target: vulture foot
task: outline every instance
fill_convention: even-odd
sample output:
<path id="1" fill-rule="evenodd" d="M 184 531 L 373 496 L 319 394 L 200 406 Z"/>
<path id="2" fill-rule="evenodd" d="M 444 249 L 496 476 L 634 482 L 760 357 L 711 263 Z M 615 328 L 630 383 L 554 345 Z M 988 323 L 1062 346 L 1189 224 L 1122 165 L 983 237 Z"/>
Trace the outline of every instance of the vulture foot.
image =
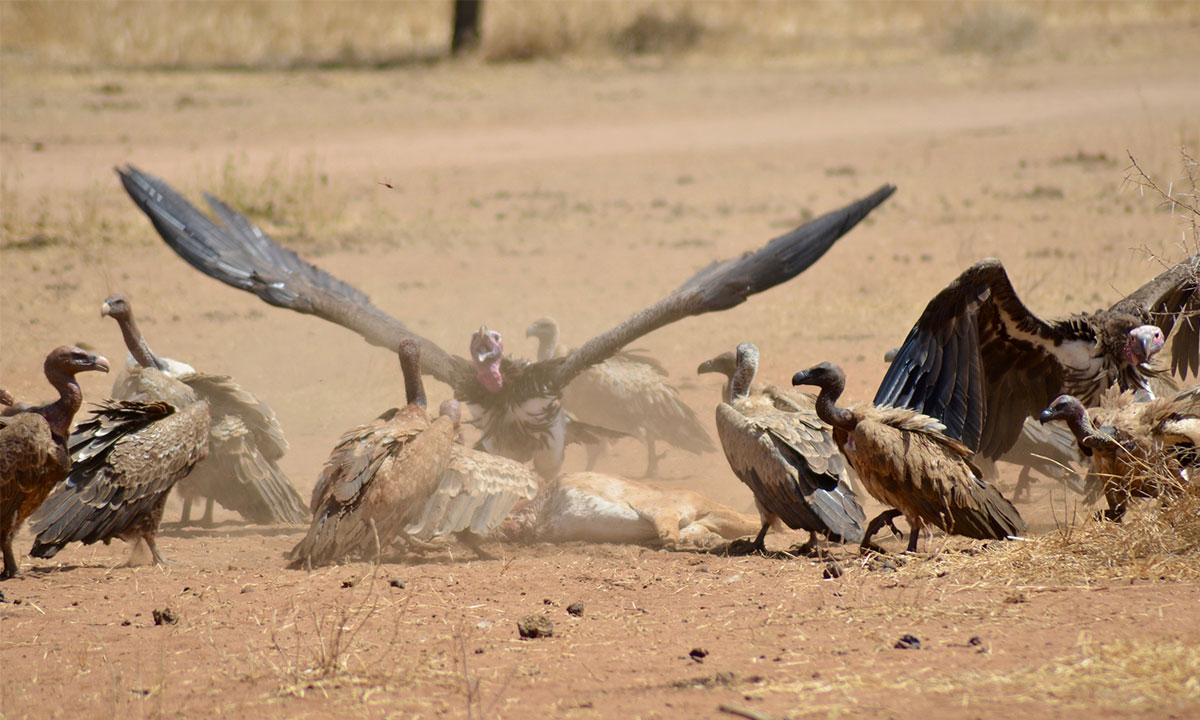
<path id="1" fill-rule="evenodd" d="M 1031 470 L 1029 466 L 1025 466 L 1018 477 L 1017 483 L 1013 493 L 1012 501 L 1015 505 L 1017 503 L 1027 503 L 1032 501 L 1031 490 L 1031 486 L 1034 481 L 1031 476 Z"/>
<path id="2" fill-rule="evenodd" d="M 726 550 L 726 554 L 732 556 L 759 554 L 765 553 L 765 543 L 758 541 L 752 541 L 745 538 L 740 538 L 734 540 L 729 543 Z"/>
<path id="3" fill-rule="evenodd" d="M 893 509 L 882 512 L 872 519 L 865 531 L 860 546 L 861 550 L 873 552 L 880 554 L 888 554 L 881 547 L 871 542 L 871 538 L 886 524 L 893 532 L 896 536 L 903 537 L 893 522 L 895 518 L 901 516 L 902 512 L 898 510 Z"/>
<path id="4" fill-rule="evenodd" d="M 646 469 L 641 479 L 648 479 L 658 477 L 658 464 L 667 454 L 666 450 L 659 453 L 655 452 L 653 440 L 647 440 L 648 456 L 648 460 Z"/>
<path id="5" fill-rule="evenodd" d="M 474 552 L 480 560 L 496 560 L 497 558 L 484 550 L 481 545 L 481 538 L 477 535 L 469 531 L 459 533 L 458 537 L 461 542 Z"/>
<path id="6" fill-rule="evenodd" d="M 788 551 L 791 554 L 801 556 L 823 558 L 827 555 L 822 548 L 820 544 L 820 540 L 815 534 L 810 532 L 809 539 L 803 543 L 794 544 Z"/>

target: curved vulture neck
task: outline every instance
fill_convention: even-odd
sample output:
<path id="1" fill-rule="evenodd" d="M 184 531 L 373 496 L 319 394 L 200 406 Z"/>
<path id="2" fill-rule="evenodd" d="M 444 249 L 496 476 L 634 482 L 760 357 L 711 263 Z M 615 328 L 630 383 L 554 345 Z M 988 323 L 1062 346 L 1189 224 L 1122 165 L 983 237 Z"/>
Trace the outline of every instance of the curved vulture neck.
<path id="1" fill-rule="evenodd" d="M 857 420 L 852 411 L 846 408 L 837 407 L 836 402 L 844 391 L 845 381 L 844 377 L 832 377 L 824 380 L 819 386 L 820 391 L 815 404 L 815 408 L 819 418 L 834 427 L 850 432 L 854 430 L 857 424 Z"/>
<path id="2" fill-rule="evenodd" d="M 553 357 L 558 345 L 559 332 L 557 327 L 553 327 L 545 330 L 538 334 L 538 342 L 537 359 L 539 362 L 548 360 Z"/>
<path id="3" fill-rule="evenodd" d="M 74 376 L 64 372 L 56 367 L 47 365 L 44 370 L 48 381 L 59 391 L 59 400 L 43 407 L 39 412 L 46 420 L 50 427 L 52 433 L 55 437 L 65 441 L 69 434 L 73 418 L 81 406 L 82 402 L 82 392 Z"/>
<path id="4" fill-rule="evenodd" d="M 128 317 L 117 318 L 127 349 L 141 367 L 152 367 L 161 370 L 165 370 L 166 366 L 150 349 L 139 329 L 131 313 Z"/>
<path id="5" fill-rule="evenodd" d="M 1081 405 L 1076 413 L 1071 414 L 1064 418 L 1067 425 L 1075 437 L 1078 445 L 1082 449 L 1112 449 L 1116 448 L 1116 441 L 1104 434 L 1097 432 L 1090 420 L 1085 409 Z"/>
<path id="6" fill-rule="evenodd" d="M 750 356 L 739 360 L 738 364 L 729 378 L 727 393 L 730 401 L 737 400 L 748 396 L 757 371 L 757 357 Z"/>
<path id="7" fill-rule="evenodd" d="M 423 380 L 420 370 L 419 358 L 415 354 L 405 354 L 401 353 L 401 366 L 405 384 L 407 404 L 425 408 L 427 403 Z"/>

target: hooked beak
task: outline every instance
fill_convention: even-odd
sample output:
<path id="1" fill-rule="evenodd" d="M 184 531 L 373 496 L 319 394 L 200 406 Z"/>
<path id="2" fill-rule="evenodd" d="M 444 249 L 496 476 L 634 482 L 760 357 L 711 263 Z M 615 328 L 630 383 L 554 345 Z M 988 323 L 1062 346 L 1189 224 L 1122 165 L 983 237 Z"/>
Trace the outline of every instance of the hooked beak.
<path id="1" fill-rule="evenodd" d="M 109 316 L 111 312 L 111 308 L 108 302 L 106 300 L 101 307 L 100 316 L 101 318 Z"/>
<path id="2" fill-rule="evenodd" d="M 91 355 L 91 361 L 94 369 L 106 373 L 110 371 L 109 361 L 105 357 L 96 355 Z"/>
<path id="3" fill-rule="evenodd" d="M 1048 408 L 1040 412 L 1039 419 L 1040 423 L 1044 424 L 1051 421 L 1057 419 L 1052 409 Z"/>
<path id="4" fill-rule="evenodd" d="M 1155 326 L 1143 326 L 1140 330 L 1138 337 L 1141 343 L 1143 363 L 1148 362 L 1165 347 L 1165 338 L 1161 330 Z"/>
<path id="5" fill-rule="evenodd" d="M 795 373 L 792 378 L 792 385 L 797 386 L 809 384 L 809 370 L 803 370 Z"/>
<path id="6" fill-rule="evenodd" d="M 525 337 L 530 337 L 538 335 L 538 323 L 535 322 L 526 327 L 525 333 Z"/>

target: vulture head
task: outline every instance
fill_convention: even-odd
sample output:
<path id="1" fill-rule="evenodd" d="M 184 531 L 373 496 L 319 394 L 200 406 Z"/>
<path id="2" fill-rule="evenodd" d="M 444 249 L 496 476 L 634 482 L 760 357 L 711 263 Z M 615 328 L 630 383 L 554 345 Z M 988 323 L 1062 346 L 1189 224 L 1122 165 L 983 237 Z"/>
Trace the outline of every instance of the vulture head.
<path id="1" fill-rule="evenodd" d="M 808 369 L 795 373 L 792 379 L 792 386 L 808 385 L 818 387 L 823 391 L 828 390 L 836 397 L 844 390 L 845 376 L 841 368 L 831 362 L 823 362 Z"/>
<path id="2" fill-rule="evenodd" d="M 489 331 L 486 325 L 481 325 L 480 329 L 473 334 L 470 343 L 470 350 L 471 360 L 476 370 L 477 380 L 490 392 L 497 392 L 503 387 L 503 377 L 500 371 L 500 366 L 503 355 L 502 335 L 496 331 Z"/>
<path id="3" fill-rule="evenodd" d="M 706 361 L 697 366 L 696 374 L 719 373 L 724 375 L 728 378 L 732 378 L 736 368 L 737 362 L 737 356 L 735 351 L 728 351 Z"/>
<path id="4" fill-rule="evenodd" d="M 1068 394 L 1063 394 L 1054 399 L 1049 406 L 1040 413 L 1039 418 L 1040 422 L 1044 424 L 1051 421 L 1060 420 L 1064 421 L 1076 437 L 1080 449 L 1086 457 L 1091 455 L 1091 448 L 1085 444 L 1085 440 L 1092 432 L 1086 409 L 1078 399 Z"/>
<path id="5" fill-rule="evenodd" d="M 548 317 L 544 317 L 536 320 L 526 328 L 525 337 L 535 337 L 539 344 L 538 357 L 539 361 L 548 359 L 553 356 L 558 342 L 559 330 L 556 321 Z"/>
<path id="6" fill-rule="evenodd" d="M 44 362 L 44 370 L 48 378 L 56 376 L 66 376 L 71 377 L 80 372 L 93 370 L 107 373 L 110 369 L 109 363 L 107 359 L 74 346 L 60 346 L 49 353 Z"/>
<path id="7" fill-rule="evenodd" d="M 15 398 L 10 392 L 0 387 L 0 405 L 11 406 L 15 404 Z"/>
<path id="8" fill-rule="evenodd" d="M 1123 359 L 1131 365 L 1138 365 L 1148 363 L 1165 345 L 1165 338 L 1162 330 L 1153 325 L 1141 325 L 1130 330 L 1127 335 L 1127 341 L 1122 354 Z"/>
<path id="9" fill-rule="evenodd" d="M 101 306 L 101 317 L 111 317 L 119 322 L 128 321 L 131 317 L 131 307 L 127 298 L 121 294 L 116 294 L 107 298 Z"/>

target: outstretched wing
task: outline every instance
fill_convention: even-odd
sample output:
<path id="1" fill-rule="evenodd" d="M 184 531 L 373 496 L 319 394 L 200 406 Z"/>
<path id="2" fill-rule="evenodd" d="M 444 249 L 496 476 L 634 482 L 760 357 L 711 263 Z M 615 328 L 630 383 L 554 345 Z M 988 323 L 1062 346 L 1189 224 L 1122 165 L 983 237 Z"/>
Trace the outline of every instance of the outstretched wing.
<path id="1" fill-rule="evenodd" d="M 945 434 L 987 457 L 996 458 L 1014 444 L 1026 417 L 1044 408 L 1062 390 L 1069 368 L 1084 369 L 1091 365 L 1096 336 L 1090 325 L 1079 321 L 1046 322 L 1030 312 L 1017 296 L 1000 261 L 986 258 L 968 269 L 930 301 L 902 345 L 876 393 L 874 405 L 910 408 L 945 423 Z"/>
<path id="2" fill-rule="evenodd" d="M 1160 328 L 1165 337 L 1171 337 L 1172 371 L 1186 381 L 1189 371 L 1200 378 L 1200 317 L 1200 298 L 1196 292 L 1200 271 L 1200 253 L 1189 257 L 1165 271 L 1114 305 L 1111 310 L 1128 313 Z"/>
<path id="3" fill-rule="evenodd" d="M 449 462 L 437 489 L 427 501 L 419 518 L 405 529 L 405 533 L 424 540 L 437 536 L 466 531 L 481 535 L 495 529 L 519 500 L 531 500 L 538 492 L 538 476 L 524 465 L 500 456 L 478 451 L 455 444 L 451 449 Z"/>
<path id="4" fill-rule="evenodd" d="M 869 196 L 815 219 L 784 235 L 772 240 L 759 250 L 745 253 L 741 257 L 713 263 L 702 269 L 664 299 L 643 310 L 611 330 L 594 338 L 562 359 L 553 359 L 545 362 L 558 364 L 553 377 L 554 386 L 561 389 L 583 370 L 608 358 L 639 337 L 671 323 L 690 316 L 729 309 L 742 303 L 751 295 L 761 292 L 792 278 L 813 264 L 840 238 L 895 192 L 895 186 L 884 185 Z"/>
<path id="5" fill-rule="evenodd" d="M 375 307 L 366 294 L 300 258 L 297 254 L 280 246 L 246 218 L 214 197 L 206 195 L 206 200 L 221 222 L 217 223 L 196 208 L 166 183 L 156 177 L 129 166 L 116 169 L 122 183 L 134 202 L 145 212 L 164 241 L 193 267 L 210 276 L 232 286 L 255 294 L 270 304 L 323 318 L 358 333 L 371 344 L 395 350 L 403 337 L 418 337 L 421 341 L 422 370 L 453 387 L 469 364 L 465 360 L 450 355 L 435 344 L 414 334 L 404 324 Z"/>

